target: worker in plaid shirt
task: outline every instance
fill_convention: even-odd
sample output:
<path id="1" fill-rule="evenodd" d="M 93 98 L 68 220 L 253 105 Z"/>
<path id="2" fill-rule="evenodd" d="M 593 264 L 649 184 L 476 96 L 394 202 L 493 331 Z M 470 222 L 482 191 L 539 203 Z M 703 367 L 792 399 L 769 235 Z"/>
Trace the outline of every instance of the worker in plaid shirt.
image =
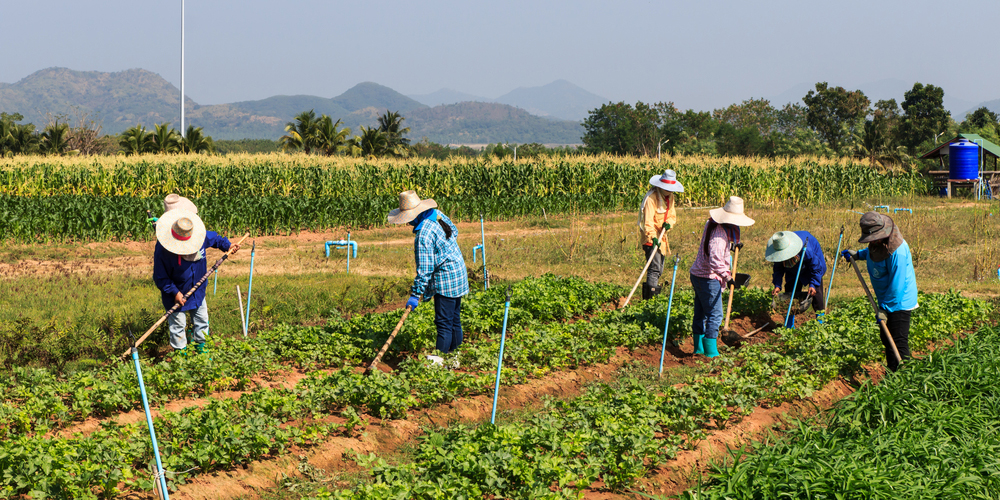
<path id="1" fill-rule="evenodd" d="M 421 296 L 426 300 L 433 296 L 435 309 L 435 323 L 437 330 L 436 349 L 446 354 L 458 348 L 462 342 L 463 336 L 460 317 L 461 309 L 461 298 L 469 292 L 468 279 L 465 262 L 457 243 L 457 228 L 448 217 L 436 209 L 437 205 L 433 199 L 420 200 L 414 191 L 400 192 L 400 208 L 392 211 L 387 218 L 390 223 L 400 224 L 407 223 L 414 227 L 415 240 L 414 249 L 417 271 L 416 277 L 411 288 L 411 296 L 405 306 L 416 310 Z M 440 363 L 444 360 L 437 356 L 428 356 L 433 362 Z"/>

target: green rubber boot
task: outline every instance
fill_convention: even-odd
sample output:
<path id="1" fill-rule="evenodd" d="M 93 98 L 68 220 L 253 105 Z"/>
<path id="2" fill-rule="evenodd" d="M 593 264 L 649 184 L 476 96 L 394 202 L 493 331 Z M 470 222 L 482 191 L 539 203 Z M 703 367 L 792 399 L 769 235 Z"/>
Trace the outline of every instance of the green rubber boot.
<path id="1" fill-rule="evenodd" d="M 713 358 L 719 356 L 719 353 L 717 347 L 717 338 L 704 338 L 703 343 L 704 355 L 709 358 Z"/>
<path id="2" fill-rule="evenodd" d="M 694 354 L 700 354 L 704 355 L 705 353 L 703 345 L 703 335 L 693 334 Z"/>
<path id="3" fill-rule="evenodd" d="M 196 353 L 200 355 L 203 354 L 209 354 L 209 349 L 205 344 L 204 342 L 200 343 L 195 343 L 195 349 Z"/>

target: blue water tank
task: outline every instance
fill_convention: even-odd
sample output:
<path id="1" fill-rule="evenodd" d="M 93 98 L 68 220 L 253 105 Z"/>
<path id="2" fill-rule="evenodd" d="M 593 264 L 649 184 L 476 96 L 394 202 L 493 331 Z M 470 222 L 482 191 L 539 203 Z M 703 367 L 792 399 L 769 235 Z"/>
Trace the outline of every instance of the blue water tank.
<path id="1" fill-rule="evenodd" d="M 949 144 L 949 179 L 956 180 L 978 179 L 979 175 L 979 146 L 976 144 L 965 139 L 960 139 L 958 142 Z"/>

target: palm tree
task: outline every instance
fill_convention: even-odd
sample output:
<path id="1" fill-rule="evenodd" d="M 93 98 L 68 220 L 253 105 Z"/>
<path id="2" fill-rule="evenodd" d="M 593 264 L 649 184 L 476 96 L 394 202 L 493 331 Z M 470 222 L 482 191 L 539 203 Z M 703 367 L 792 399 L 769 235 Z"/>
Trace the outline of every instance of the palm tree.
<path id="1" fill-rule="evenodd" d="M 68 149 L 68 139 L 69 125 L 66 123 L 60 123 L 57 119 L 54 123 L 47 126 L 41 137 L 41 149 L 47 153 L 54 154 L 62 154 Z"/>
<path id="2" fill-rule="evenodd" d="M 301 113 L 295 117 L 295 122 L 288 122 L 285 128 L 287 135 L 281 137 L 279 141 L 282 145 L 283 150 L 302 148 L 309 155 L 316 145 L 316 133 L 317 121 L 314 109 L 306 112 Z"/>
<path id="3" fill-rule="evenodd" d="M 180 152 L 182 148 L 180 135 L 176 129 L 172 128 L 169 122 L 156 125 L 152 136 L 152 152 L 161 153 L 176 153 Z"/>
<path id="4" fill-rule="evenodd" d="M 20 125 L 15 123 L 11 129 L 9 143 L 9 151 L 14 154 L 30 154 L 38 151 L 40 143 L 40 136 L 35 131 L 35 126 L 31 123 Z"/>
<path id="5" fill-rule="evenodd" d="M 385 114 L 378 117 L 379 129 L 386 135 L 389 146 L 389 148 L 394 156 L 408 156 L 410 140 L 402 136 L 410 132 L 410 127 L 402 127 L 402 122 L 406 119 L 397 112 L 390 112 L 387 110 Z"/>
<path id="6" fill-rule="evenodd" d="M 152 134 L 147 131 L 143 125 L 137 124 L 136 126 L 125 130 L 121 135 L 119 141 L 119 145 L 126 155 L 137 155 L 153 151 L 153 139 Z"/>
<path id="7" fill-rule="evenodd" d="M 362 156 L 382 156 L 391 152 L 388 139 L 385 133 L 376 128 L 368 128 L 364 126 L 360 126 L 361 134 L 348 140 L 347 145 L 347 150 L 350 155 L 359 157 Z"/>
<path id="8" fill-rule="evenodd" d="M 342 123 L 340 119 L 335 122 L 327 115 L 322 115 L 317 123 L 315 131 L 316 141 L 317 148 L 322 151 L 325 155 L 330 156 L 345 151 L 347 142 L 351 131 L 348 127 L 338 128 Z"/>
<path id="9" fill-rule="evenodd" d="M 212 152 L 214 149 L 214 143 L 211 137 L 203 134 L 203 128 L 189 125 L 184 136 L 181 141 L 181 148 L 184 153 L 199 153 Z"/>

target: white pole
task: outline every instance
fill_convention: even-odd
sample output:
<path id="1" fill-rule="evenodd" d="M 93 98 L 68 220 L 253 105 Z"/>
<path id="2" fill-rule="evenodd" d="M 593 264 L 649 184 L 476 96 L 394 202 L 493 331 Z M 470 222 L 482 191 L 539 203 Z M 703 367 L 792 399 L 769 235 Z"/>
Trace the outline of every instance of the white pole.
<path id="1" fill-rule="evenodd" d="M 185 19 L 185 4 L 184 0 L 181 0 L 181 67 L 180 90 L 180 132 L 182 137 L 185 137 L 186 132 L 185 123 L 185 109 L 184 102 L 185 98 L 184 77 L 184 48 L 185 28 L 184 23 Z"/>

